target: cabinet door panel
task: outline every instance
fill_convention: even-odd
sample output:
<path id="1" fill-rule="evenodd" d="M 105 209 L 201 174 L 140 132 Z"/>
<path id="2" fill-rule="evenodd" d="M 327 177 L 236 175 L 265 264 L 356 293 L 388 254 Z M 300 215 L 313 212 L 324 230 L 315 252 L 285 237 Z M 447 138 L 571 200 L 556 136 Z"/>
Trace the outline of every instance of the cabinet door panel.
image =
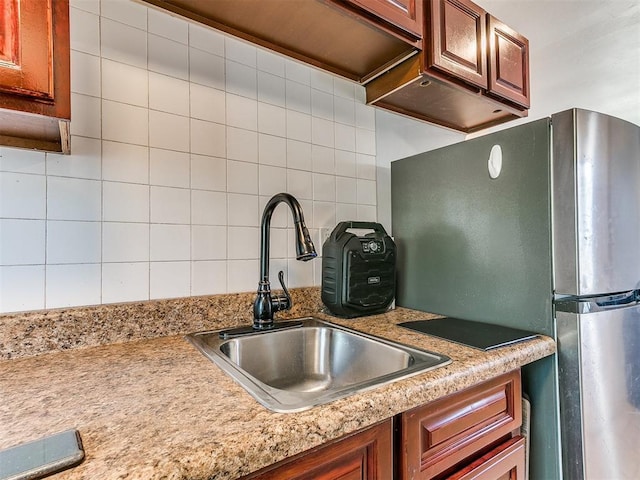
<path id="1" fill-rule="evenodd" d="M 420 0 L 346 0 L 347 2 L 370 12 L 384 20 L 410 33 L 417 38 L 422 38 L 423 2 Z"/>
<path id="2" fill-rule="evenodd" d="M 477 87 L 486 88 L 488 83 L 486 51 L 486 12 L 475 4 L 467 0 L 430 0 L 429 16 L 427 25 L 430 30 L 431 45 L 428 47 L 426 67 L 447 73 Z"/>
<path id="3" fill-rule="evenodd" d="M 516 437 L 500 445 L 460 471 L 448 477 L 447 480 L 525 480 L 525 443 L 523 437 Z"/>
<path id="4" fill-rule="evenodd" d="M 529 90 L 529 47 L 528 40 L 523 36 L 490 15 L 488 21 L 489 51 L 489 92 L 516 103 L 526 108 L 530 107 Z"/>
<path id="5" fill-rule="evenodd" d="M 52 28 L 52 9 L 51 0 L 28 1 L 24 0 L 2 0 L 0 12 L 2 16 L 0 23 L 4 28 L 3 34 L 0 38 L 0 46 L 2 50 L 0 68 L 0 90 L 11 93 L 46 99 L 53 99 L 53 85 L 51 61 L 53 55 Z"/>

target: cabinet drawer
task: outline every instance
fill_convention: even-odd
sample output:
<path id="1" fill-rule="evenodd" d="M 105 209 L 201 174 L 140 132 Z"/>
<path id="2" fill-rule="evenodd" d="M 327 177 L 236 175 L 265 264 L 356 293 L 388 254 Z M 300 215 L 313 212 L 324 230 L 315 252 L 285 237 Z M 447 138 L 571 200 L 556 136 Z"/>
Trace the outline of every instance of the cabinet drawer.
<path id="1" fill-rule="evenodd" d="M 404 413 L 401 422 L 401 432 L 404 448 L 401 453 L 402 471 L 406 473 L 407 478 L 430 479 L 451 470 L 455 466 L 501 439 L 508 437 L 521 426 L 521 384 L 519 371 L 514 371 L 426 405 Z"/>
<path id="2" fill-rule="evenodd" d="M 524 480 L 525 476 L 525 442 L 523 437 L 514 437 L 514 438 L 500 445 L 474 462 L 453 475 L 447 478 L 447 480 Z"/>

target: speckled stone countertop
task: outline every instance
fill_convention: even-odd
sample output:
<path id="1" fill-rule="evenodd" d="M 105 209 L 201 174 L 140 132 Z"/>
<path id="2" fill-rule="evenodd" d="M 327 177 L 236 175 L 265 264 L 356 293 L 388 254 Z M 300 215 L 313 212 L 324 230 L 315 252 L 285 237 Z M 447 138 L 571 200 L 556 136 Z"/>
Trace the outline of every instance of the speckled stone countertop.
<path id="1" fill-rule="evenodd" d="M 0 449 L 71 428 L 78 428 L 82 437 L 87 457 L 82 464 L 53 478 L 62 479 L 233 479 L 352 432 L 372 425 L 399 413 L 532 362 L 555 352 L 555 342 L 546 336 L 487 352 L 466 347 L 397 327 L 401 321 L 436 317 L 425 313 L 400 308 L 388 313 L 351 320 L 341 320 L 319 313 L 314 315 L 369 333 L 450 356 L 454 362 L 441 368 L 299 413 L 287 414 L 274 413 L 261 406 L 239 386 L 179 335 L 142 339 L 0 361 Z"/>

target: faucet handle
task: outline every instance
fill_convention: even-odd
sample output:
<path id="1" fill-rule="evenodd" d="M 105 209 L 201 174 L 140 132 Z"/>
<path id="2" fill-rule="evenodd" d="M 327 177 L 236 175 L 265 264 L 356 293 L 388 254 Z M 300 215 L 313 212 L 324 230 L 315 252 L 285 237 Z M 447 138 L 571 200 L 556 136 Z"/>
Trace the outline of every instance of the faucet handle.
<path id="1" fill-rule="evenodd" d="M 287 288 L 284 281 L 284 273 L 281 269 L 278 274 L 278 278 L 282 288 L 284 292 L 284 296 L 277 295 L 272 301 L 273 303 L 273 311 L 288 310 L 292 307 L 292 302 L 291 297 Z"/>

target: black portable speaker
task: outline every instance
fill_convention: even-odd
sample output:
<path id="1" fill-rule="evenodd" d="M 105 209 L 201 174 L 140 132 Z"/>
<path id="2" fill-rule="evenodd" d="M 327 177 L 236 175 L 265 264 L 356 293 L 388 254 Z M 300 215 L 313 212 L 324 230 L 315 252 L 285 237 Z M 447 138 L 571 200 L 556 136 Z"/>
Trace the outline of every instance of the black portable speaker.
<path id="1" fill-rule="evenodd" d="M 395 297 L 396 245 L 380 223 L 347 221 L 338 224 L 323 245 L 321 298 L 328 310 L 337 316 L 348 318 L 385 312 Z M 362 236 L 346 231 L 350 229 L 365 229 L 374 231 Z"/>

